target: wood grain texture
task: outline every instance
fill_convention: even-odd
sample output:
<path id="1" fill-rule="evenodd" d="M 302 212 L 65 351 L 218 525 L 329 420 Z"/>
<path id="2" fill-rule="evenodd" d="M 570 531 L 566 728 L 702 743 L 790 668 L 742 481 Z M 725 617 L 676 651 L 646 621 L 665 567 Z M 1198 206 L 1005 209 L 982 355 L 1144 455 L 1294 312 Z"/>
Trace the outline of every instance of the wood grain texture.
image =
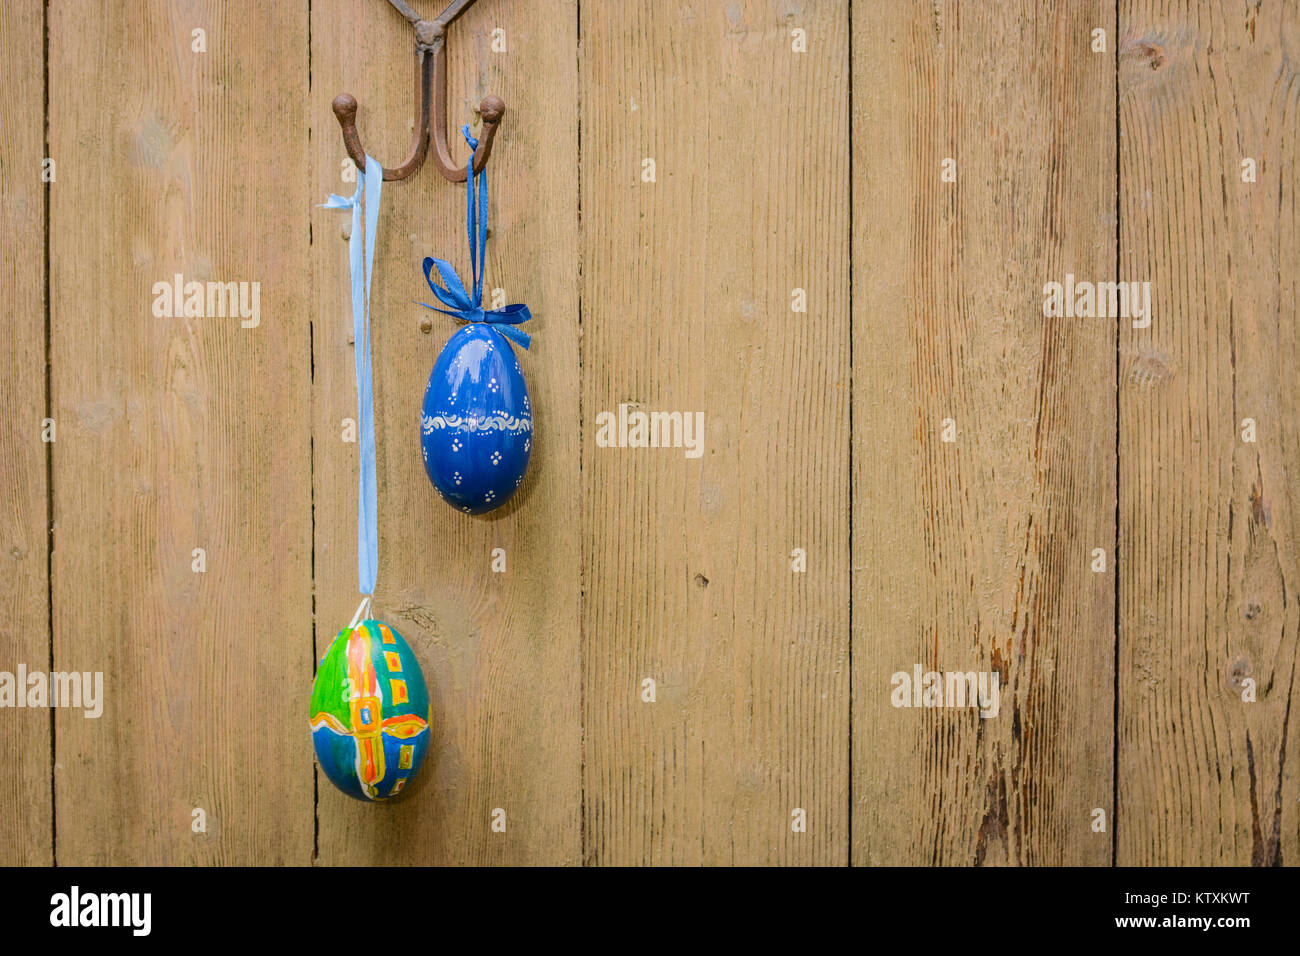
<path id="1" fill-rule="evenodd" d="M 1121 329 L 1121 552 L 1118 863 L 1130 865 L 1294 865 L 1300 861 L 1300 747 L 1297 652 L 1300 629 L 1300 339 L 1296 319 L 1296 284 L 1300 261 L 1297 185 L 1300 176 L 1300 90 L 1294 58 L 1300 39 L 1300 11 L 1294 3 L 1158 4 L 1126 1 L 1120 4 L 1121 260 L 1125 275 L 1152 282 L 1153 320 L 1149 329 Z M 1257 182 L 1243 183 L 1241 161 L 1249 156 L 1257 163 Z M 1241 438 L 1246 417 L 1257 423 L 1257 442 Z M 1248 679 L 1255 681 L 1257 702 L 1242 701 Z"/>
<path id="2" fill-rule="evenodd" d="M 409 799 L 381 809 L 348 799 L 319 777 L 319 861 L 325 863 L 572 864 L 580 861 L 579 498 L 576 8 L 574 2 L 481 0 L 447 33 L 452 155 L 469 158 L 459 128 L 486 94 L 500 95 L 508 105 L 488 170 L 491 208 L 484 297 L 497 287 L 532 309 L 533 348 L 519 354 L 535 411 L 536 441 L 527 478 L 519 493 L 501 510 L 479 518 L 462 515 L 440 499 L 424 473 L 419 442 L 419 410 L 430 369 L 456 323 L 413 303 L 432 300 L 420 268 L 426 254 L 446 258 L 468 276 L 464 186 L 449 184 L 429 161 L 412 179 L 384 185 L 372 304 L 380 543 L 376 614 L 400 630 L 422 662 L 432 701 L 433 737 L 427 761 Z M 341 420 L 357 417 L 346 244 L 341 237 L 351 218 L 319 209 L 313 217 L 314 424 L 318 656 L 351 618 L 357 603 L 356 536 L 357 445 L 342 442 Z M 354 191 L 340 179 L 345 152 L 329 103 L 345 89 L 358 97 L 361 142 L 380 163 L 399 164 L 410 146 L 412 35 L 410 26 L 383 3 L 342 1 L 313 3 L 313 196 Z M 507 572 L 491 572 L 491 551 L 505 549 Z M 492 832 L 491 813 L 505 810 L 506 832 Z M 505 52 L 492 52 L 491 34 L 504 29 Z M 432 318 L 432 333 L 419 330 L 424 317 Z"/>
<path id="3" fill-rule="evenodd" d="M 1114 320 L 1044 318 L 1042 287 L 1071 273 L 1097 282 L 1114 272 L 1114 60 L 1089 51 L 1090 30 L 1102 26 L 1113 37 L 1113 9 L 1103 2 L 1062 4 L 1050 12 L 1026 3 L 854 4 L 854 145 L 853 860 L 859 864 L 1096 864 L 1110 861 L 1111 836 L 1090 830 L 1092 808 L 1112 811 L 1113 574 L 1090 572 L 1091 549 L 1115 550 Z M 999 712 L 984 720 L 973 709 L 893 707 L 892 674 L 926 671 L 1000 674 Z M 956 183 L 940 181 L 943 159 L 956 159 Z M 955 443 L 941 441 L 944 418 L 955 422 Z"/>
<path id="4" fill-rule="evenodd" d="M 0 269 L 8 305 L 0 409 L 0 669 L 104 672 L 104 713 L 0 708 L 0 864 L 1296 864 L 1300 859 L 1300 734 L 1293 725 L 1300 637 L 1300 342 L 1295 305 L 1300 259 L 1300 10 L 1295 2 L 1148 0 L 995 3 L 774 0 L 480 0 L 449 32 L 450 115 L 457 128 L 489 92 L 508 103 L 492 161 L 487 287 L 532 307 L 534 348 L 520 354 L 535 410 L 538 439 L 522 493 L 499 513 L 471 519 L 438 500 L 419 463 L 418 412 L 429 370 L 455 323 L 421 308 L 425 254 L 467 269 L 463 190 L 427 168 L 384 189 L 374 299 L 381 550 L 376 613 L 402 631 L 423 663 L 433 702 L 434 745 L 410 799 L 379 809 L 348 800 L 314 771 L 306 711 L 314 663 L 355 610 L 357 450 L 341 433 L 356 411 L 345 216 L 312 206 L 351 191 L 331 99 L 344 89 L 359 97 L 361 141 L 384 163 L 404 159 L 411 136 L 411 27 L 382 0 L 16 2 L 0 15 L 8 108 L 0 119 Z M 1043 317 L 1043 284 L 1075 278 L 1152 282 L 1153 320 Z M 892 706 L 892 675 L 922 669 L 998 673 L 999 714 Z M 599 415 L 620 408 L 705 413 L 704 452 L 603 447 Z M 155 316 L 154 283 L 186 280 L 260 283 L 260 319 Z M 48 194 L 49 261 L 41 159 L 58 163 Z M 47 403 L 59 429 L 53 447 L 40 441 Z"/>
<path id="5" fill-rule="evenodd" d="M 311 677 L 309 347 L 307 317 L 307 5 L 213 2 L 50 4 L 50 141 L 59 176 L 50 193 L 53 402 L 60 433 L 54 449 L 54 667 L 104 673 L 104 713 L 98 720 L 59 710 L 55 778 L 60 864 L 307 863 L 312 845 L 311 755 L 304 716 Z M 179 273 L 188 281 L 260 282 L 260 325 L 244 329 L 238 317 L 157 318 L 153 286 Z M 192 832 L 192 809 L 206 810 L 207 833 Z M 194 548 L 206 550 L 206 573 L 193 572 Z M 206 30 L 206 53 L 193 52 L 194 29 Z"/>
<path id="6" fill-rule="evenodd" d="M 0 116 L 0 286 L 5 290 L 5 348 L 0 351 L 0 381 L 4 382 L 0 416 L 0 604 L 8 610 L 0 622 L 0 668 L 14 674 L 21 663 L 31 671 L 49 670 L 47 448 L 41 437 L 47 390 L 45 351 L 45 185 L 41 178 L 44 153 L 43 51 L 44 15 L 41 0 L 23 0 L 8 6 L 0 20 L 0 59 L 5 63 L 6 109 Z M 52 861 L 50 712 L 37 709 L 0 711 L 0 865 L 47 865 Z"/>
<path id="7" fill-rule="evenodd" d="M 839 4 L 738 2 L 584 4 L 582 9 L 583 433 L 586 862 L 595 864 L 845 863 L 848 845 L 848 313 L 847 8 Z M 649 411 L 704 412 L 704 455 L 690 460 L 681 448 L 601 448 L 596 416 L 625 403 Z M 807 313 L 792 313 L 792 289 L 807 292 Z M 806 30 L 808 53 L 792 50 L 795 28 Z M 806 551 L 807 572 L 792 571 L 792 550 Z M 641 700 L 646 677 L 658 683 L 655 703 Z M 795 809 L 806 812 L 807 832 L 791 832 Z M 655 183 L 642 181 L 645 158 L 655 160 Z"/>

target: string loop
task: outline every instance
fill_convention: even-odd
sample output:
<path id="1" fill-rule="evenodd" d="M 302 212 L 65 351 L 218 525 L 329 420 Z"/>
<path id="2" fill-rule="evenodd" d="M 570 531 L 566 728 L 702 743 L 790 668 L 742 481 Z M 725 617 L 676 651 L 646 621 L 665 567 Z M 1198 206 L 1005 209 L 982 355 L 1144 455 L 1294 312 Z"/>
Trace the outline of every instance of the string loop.
<path id="1" fill-rule="evenodd" d="M 504 335 L 525 349 L 529 348 L 531 336 L 516 327 L 532 318 L 527 306 L 521 303 L 508 305 L 500 309 L 486 310 L 482 308 L 483 269 L 485 262 L 488 208 L 488 194 L 485 169 L 474 175 L 472 156 L 467 166 L 467 231 L 469 243 L 472 293 L 468 291 L 449 262 L 433 257 L 424 258 L 423 265 L 425 278 L 434 294 L 447 308 L 440 308 L 421 302 L 422 306 L 467 322 L 492 324 Z M 478 140 L 470 134 L 466 124 L 461 131 L 472 151 L 477 148 Z M 431 273 L 435 267 L 443 283 L 436 283 Z"/>
<path id="2" fill-rule="evenodd" d="M 373 595 L 377 577 L 378 555 L 376 465 L 373 404 L 370 301 L 378 216 L 382 192 L 383 170 L 378 162 L 367 154 L 365 172 L 359 176 L 356 192 L 347 198 L 332 194 L 321 207 L 338 210 L 352 209 L 352 227 L 349 239 L 354 348 L 360 439 L 360 466 L 358 500 L 358 584 L 361 595 Z M 364 261 L 362 220 L 364 206 Z"/>

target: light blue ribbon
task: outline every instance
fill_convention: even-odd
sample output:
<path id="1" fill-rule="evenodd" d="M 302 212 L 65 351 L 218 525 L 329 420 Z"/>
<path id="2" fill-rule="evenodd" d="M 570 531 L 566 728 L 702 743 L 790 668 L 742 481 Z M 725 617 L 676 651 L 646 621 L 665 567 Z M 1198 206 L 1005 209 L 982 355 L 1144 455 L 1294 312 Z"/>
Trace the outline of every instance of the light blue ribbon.
<path id="1" fill-rule="evenodd" d="M 378 216 L 382 189 L 383 171 L 379 163 L 367 155 L 365 173 L 359 177 L 356 191 L 349 199 L 332 194 L 322 208 L 352 210 L 352 226 L 349 238 L 349 248 L 354 334 L 354 345 L 360 437 L 360 470 L 358 504 L 358 581 L 361 595 L 372 595 L 376 584 L 378 560 L 376 464 L 373 410 L 372 365 L 370 326 L 370 299 Z M 362 223 L 363 189 L 365 221 L 364 242 L 364 281 L 363 274 Z"/>
<path id="2" fill-rule="evenodd" d="M 474 323 L 479 322 L 497 325 L 499 332 L 528 350 L 531 336 L 516 327 L 532 317 L 526 304 L 513 304 L 497 310 L 482 309 L 482 291 L 488 212 L 488 193 L 484 169 L 474 175 L 472 154 L 467 169 L 467 227 L 471 264 L 473 295 L 468 292 L 452 266 L 445 260 L 427 256 L 423 263 L 424 274 L 434 295 L 448 308 L 440 308 L 421 303 L 424 307 Z M 465 125 L 462 132 L 471 150 L 476 150 L 478 143 Z M 436 284 L 430 272 L 436 267 L 444 285 Z"/>

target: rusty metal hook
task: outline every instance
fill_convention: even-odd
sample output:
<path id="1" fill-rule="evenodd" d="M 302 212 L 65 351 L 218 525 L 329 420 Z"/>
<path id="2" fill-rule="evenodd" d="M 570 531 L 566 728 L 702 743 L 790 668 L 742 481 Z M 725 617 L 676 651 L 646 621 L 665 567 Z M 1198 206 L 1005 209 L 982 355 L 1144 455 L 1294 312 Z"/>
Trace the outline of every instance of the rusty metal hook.
<path id="1" fill-rule="evenodd" d="M 452 159 L 447 146 L 446 129 L 447 98 L 446 87 L 445 33 L 448 26 L 471 6 L 475 0 L 455 0 L 433 21 L 424 20 L 403 0 L 388 0 L 413 25 L 416 37 L 415 92 L 417 105 L 416 126 L 410 154 L 402 164 L 392 169 L 384 168 L 384 181 L 401 180 L 413 175 L 425 161 L 430 137 L 430 117 L 432 112 L 432 136 L 434 143 L 434 161 L 443 177 L 452 182 L 465 182 L 466 168 Z M 350 94 L 342 93 L 333 100 L 333 110 L 340 125 L 347 152 L 359 169 L 365 169 L 365 151 L 361 145 L 355 122 L 358 101 Z M 499 97 L 489 95 L 482 100 L 478 110 L 484 124 L 473 158 L 474 173 L 482 170 L 489 158 L 495 133 L 505 111 L 505 105 Z"/>

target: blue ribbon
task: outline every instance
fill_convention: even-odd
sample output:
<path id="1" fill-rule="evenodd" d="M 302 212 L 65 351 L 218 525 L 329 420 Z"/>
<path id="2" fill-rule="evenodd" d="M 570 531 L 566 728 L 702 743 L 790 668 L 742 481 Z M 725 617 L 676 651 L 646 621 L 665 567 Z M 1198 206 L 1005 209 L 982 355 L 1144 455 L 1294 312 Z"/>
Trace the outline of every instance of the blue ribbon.
<path id="1" fill-rule="evenodd" d="M 358 581 L 361 595 L 372 595 L 376 585 L 378 558 L 376 465 L 373 409 L 372 366 L 370 327 L 370 298 L 378 215 L 382 190 L 383 171 L 377 161 L 367 155 L 365 173 L 359 177 L 356 192 L 347 198 L 332 194 L 321 207 L 340 210 L 349 208 L 353 211 L 349 247 L 354 334 L 354 345 L 360 437 L 360 469 L 358 503 Z M 363 274 L 362 229 L 363 187 L 365 217 Z"/>
<path id="2" fill-rule="evenodd" d="M 421 303 L 424 307 L 473 323 L 486 323 L 499 326 L 498 331 L 524 348 L 529 349 L 530 335 L 515 327 L 531 318 L 529 308 L 523 304 L 512 304 L 500 309 L 486 310 L 482 309 L 482 289 L 487 227 L 488 193 L 484 169 L 474 176 L 472 154 L 467 169 L 467 229 L 471 262 L 473 295 L 468 292 L 452 266 L 445 260 L 429 257 L 424 259 L 423 268 L 426 279 L 435 296 L 448 308 L 440 308 Z M 462 132 L 471 150 L 476 150 L 478 143 L 465 125 Z M 430 273 L 436 267 L 444 285 L 437 284 Z"/>

